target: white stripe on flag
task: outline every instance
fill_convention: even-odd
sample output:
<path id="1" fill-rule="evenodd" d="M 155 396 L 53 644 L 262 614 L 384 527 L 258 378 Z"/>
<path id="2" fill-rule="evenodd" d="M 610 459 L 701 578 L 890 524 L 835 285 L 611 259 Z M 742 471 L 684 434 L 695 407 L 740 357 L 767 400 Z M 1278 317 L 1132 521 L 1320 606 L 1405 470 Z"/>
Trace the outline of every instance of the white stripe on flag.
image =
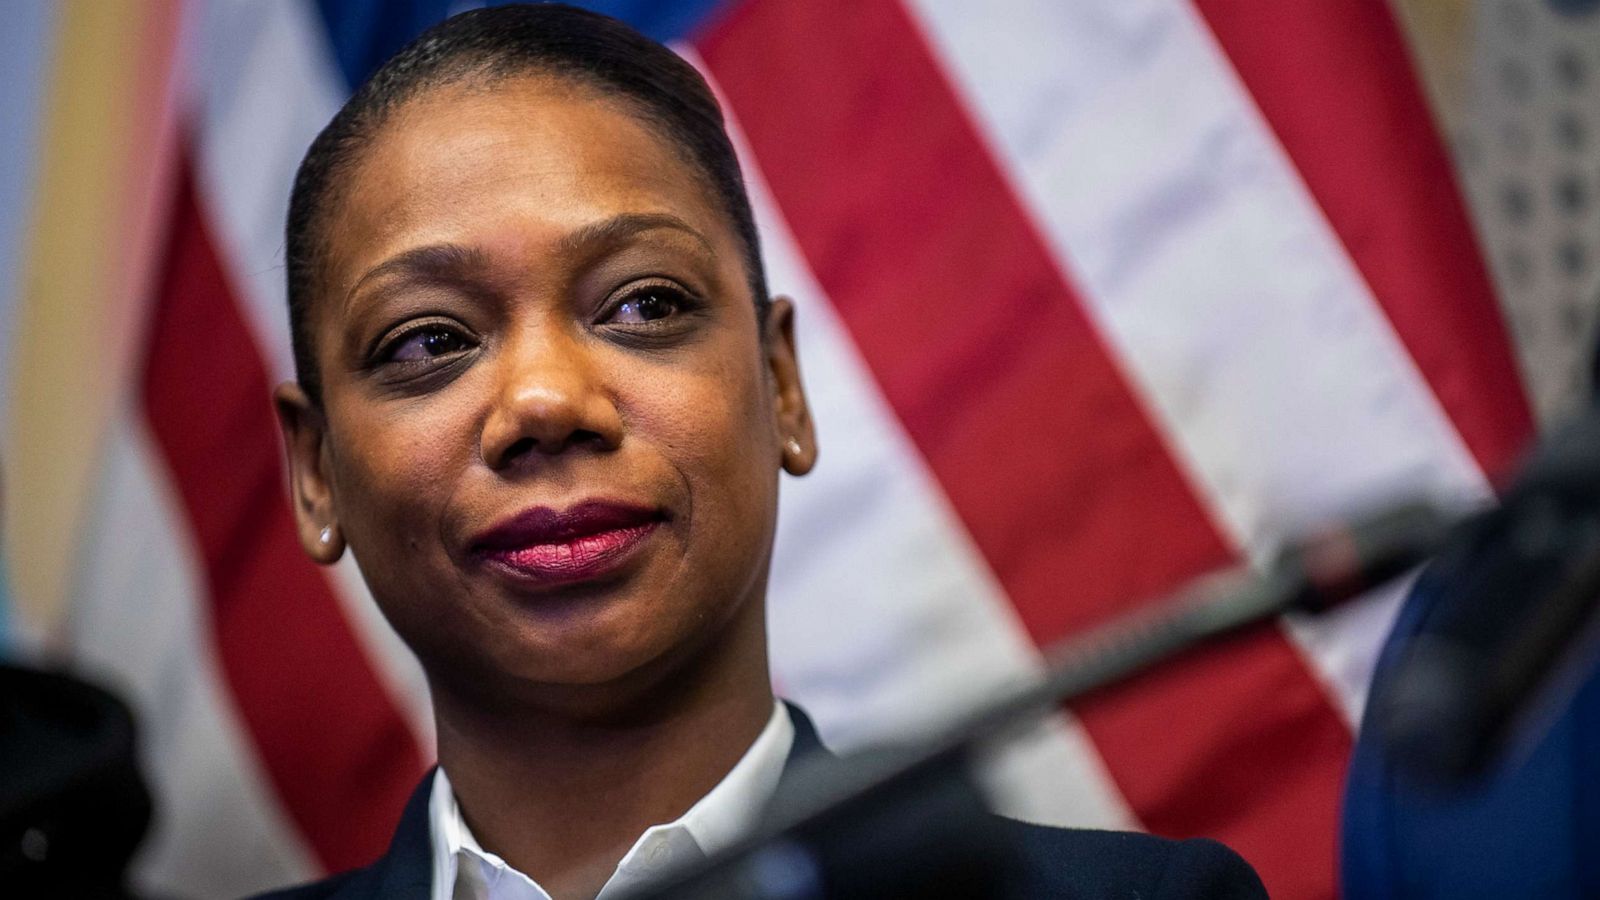
<path id="1" fill-rule="evenodd" d="M 785 480 L 769 595 L 769 615 L 774 672 L 781 689 L 815 713 L 822 731 L 836 750 L 926 732 L 1009 688 L 1039 679 L 1043 664 L 1010 605 L 881 395 L 856 348 L 808 268 L 734 122 L 730 121 L 758 220 L 771 288 L 797 298 L 797 336 L 805 384 L 817 423 L 821 453 L 818 468 L 804 479 Z M 984 780 L 1003 812 L 1026 820 L 1093 827 L 1136 828 L 1136 821 L 1075 718 L 1065 714 L 1052 717 L 987 761 Z M 698 65 L 692 49 L 674 48 Z"/>
<path id="2" fill-rule="evenodd" d="M 1190 4 L 1168 0 L 1105 0 L 1052 5 L 1012 0 L 980 6 L 944 0 L 911 3 L 999 163 L 1161 427 L 1178 461 L 1233 544 L 1258 562 L 1286 535 L 1413 490 L 1457 501 L 1487 496 L 1484 478 L 1292 165 Z M 1351 720 L 1358 718 L 1373 654 L 1386 629 L 1397 592 L 1389 590 L 1384 606 L 1290 627 Z"/>
<path id="3" fill-rule="evenodd" d="M 260 769 L 216 665 L 202 569 L 180 508 L 143 423 L 122 416 L 113 423 L 93 513 L 81 544 L 87 565 L 80 571 L 67 633 L 74 658 L 91 672 L 104 672 L 128 699 L 137 716 L 141 759 L 157 804 L 152 833 L 134 866 L 138 883 L 152 894 L 218 897 L 232 896 L 307 879 L 319 871 Z"/>

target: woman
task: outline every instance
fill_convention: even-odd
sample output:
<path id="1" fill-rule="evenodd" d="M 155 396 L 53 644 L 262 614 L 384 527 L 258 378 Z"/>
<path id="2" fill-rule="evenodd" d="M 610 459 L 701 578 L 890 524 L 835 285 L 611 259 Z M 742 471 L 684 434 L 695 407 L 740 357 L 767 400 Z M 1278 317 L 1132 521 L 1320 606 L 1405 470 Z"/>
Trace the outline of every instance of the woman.
<path id="1" fill-rule="evenodd" d="M 714 99 L 692 67 L 616 21 L 563 6 L 476 10 L 440 24 L 406 48 L 361 88 L 310 148 L 294 187 L 286 242 L 297 381 L 277 391 L 301 542 L 317 562 L 334 563 L 348 545 L 384 614 L 420 659 L 432 689 L 440 764 L 410 803 L 389 854 L 372 867 L 289 896 L 608 897 L 660 870 L 724 848 L 761 813 L 794 749 L 816 745 L 808 725 L 773 698 L 766 661 L 764 596 L 776 515 L 778 470 L 805 475 L 818 453 L 797 365 L 789 300 L 767 296 L 750 206 Z M 1119 836 L 1106 872 L 1139 860 L 1140 884 L 1203 870 L 1214 885 L 1258 890 L 1247 866 L 1214 844 Z M 1035 829 L 1053 858 L 1113 846 L 1066 831 Z"/>

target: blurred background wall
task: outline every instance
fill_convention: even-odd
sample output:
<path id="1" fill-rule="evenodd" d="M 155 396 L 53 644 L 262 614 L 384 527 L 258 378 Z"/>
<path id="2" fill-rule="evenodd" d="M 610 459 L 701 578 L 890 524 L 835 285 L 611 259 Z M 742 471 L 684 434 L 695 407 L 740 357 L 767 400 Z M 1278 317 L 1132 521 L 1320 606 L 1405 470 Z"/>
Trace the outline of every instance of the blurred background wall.
<path id="1" fill-rule="evenodd" d="M 1037 676 L 1040 648 L 1218 567 L 1260 560 L 1289 533 L 1406 490 L 1466 501 L 1485 497 L 1535 431 L 1585 402 L 1600 290 L 1600 3 L 1587 0 L 1111 0 L 974 4 L 950 0 L 617 2 L 593 3 L 680 47 L 721 91 L 745 157 L 775 288 L 798 298 L 803 365 L 821 429 L 822 467 L 786 490 L 771 597 L 776 677 L 838 747 L 926 728 L 1010 682 Z M 226 896 L 357 864 L 377 853 L 432 744 L 420 674 L 372 608 L 351 562 L 320 572 L 293 545 L 267 388 L 290 375 L 282 283 L 282 214 L 298 156 L 355 83 L 412 34 L 460 4 L 365 0 L 13 1 L 0 44 L 0 431 L 7 591 L 0 617 L 9 654 L 69 662 L 127 694 L 141 718 L 147 764 L 161 807 L 138 873 L 146 887 L 191 896 Z M 1392 587 L 1347 611 L 1177 664 L 1050 721 L 991 762 L 991 783 L 1004 808 L 1027 819 L 1220 837 L 1247 855 L 1277 897 L 1332 895 L 1339 785 L 1372 662 L 1399 595 Z"/>
<path id="2" fill-rule="evenodd" d="M 1600 121 L 1600 82 L 1593 43 L 1595 4 L 1572 0 L 1546 2 L 1473 2 L 1469 0 L 1406 0 L 1398 4 L 1435 112 L 1446 136 L 1512 331 L 1530 397 L 1542 422 L 1560 416 L 1588 399 L 1595 318 L 1600 309 L 1600 207 L 1595 130 Z"/>

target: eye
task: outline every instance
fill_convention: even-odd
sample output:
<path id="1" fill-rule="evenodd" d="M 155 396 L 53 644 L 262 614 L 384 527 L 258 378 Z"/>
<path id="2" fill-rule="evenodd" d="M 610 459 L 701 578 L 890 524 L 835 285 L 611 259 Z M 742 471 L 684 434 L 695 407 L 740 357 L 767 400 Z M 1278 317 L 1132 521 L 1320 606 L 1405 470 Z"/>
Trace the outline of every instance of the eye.
<path id="1" fill-rule="evenodd" d="M 682 290 L 665 284 L 649 284 L 640 286 L 625 294 L 603 320 L 603 324 L 628 325 L 646 325 L 681 314 L 688 306 L 688 298 Z"/>
<path id="2" fill-rule="evenodd" d="M 414 363 L 428 361 L 456 354 L 470 348 L 469 339 L 459 329 L 443 323 L 427 323 L 412 328 L 401 333 L 385 344 L 378 355 L 380 362 Z"/>

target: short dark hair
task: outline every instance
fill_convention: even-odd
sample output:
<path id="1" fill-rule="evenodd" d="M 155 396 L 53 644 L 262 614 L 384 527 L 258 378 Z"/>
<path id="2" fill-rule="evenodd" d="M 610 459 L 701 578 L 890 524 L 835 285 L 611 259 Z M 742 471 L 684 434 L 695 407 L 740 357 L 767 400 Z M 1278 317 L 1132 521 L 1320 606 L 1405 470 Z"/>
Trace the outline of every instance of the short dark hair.
<path id="1" fill-rule="evenodd" d="M 321 387 L 307 318 L 324 261 L 320 251 L 330 206 L 338 200 L 338 183 L 392 112 L 426 90 L 472 79 L 497 80 L 530 74 L 566 78 L 621 101 L 645 121 L 660 130 L 708 181 L 742 241 L 748 280 L 760 318 L 765 319 L 768 297 L 757 232 L 738 161 L 715 97 L 698 71 L 674 52 L 616 19 L 561 3 L 489 7 L 461 13 L 430 28 L 388 60 L 354 94 L 313 141 L 299 167 L 290 198 L 285 249 L 289 313 L 296 377 L 313 403 L 321 403 Z"/>

